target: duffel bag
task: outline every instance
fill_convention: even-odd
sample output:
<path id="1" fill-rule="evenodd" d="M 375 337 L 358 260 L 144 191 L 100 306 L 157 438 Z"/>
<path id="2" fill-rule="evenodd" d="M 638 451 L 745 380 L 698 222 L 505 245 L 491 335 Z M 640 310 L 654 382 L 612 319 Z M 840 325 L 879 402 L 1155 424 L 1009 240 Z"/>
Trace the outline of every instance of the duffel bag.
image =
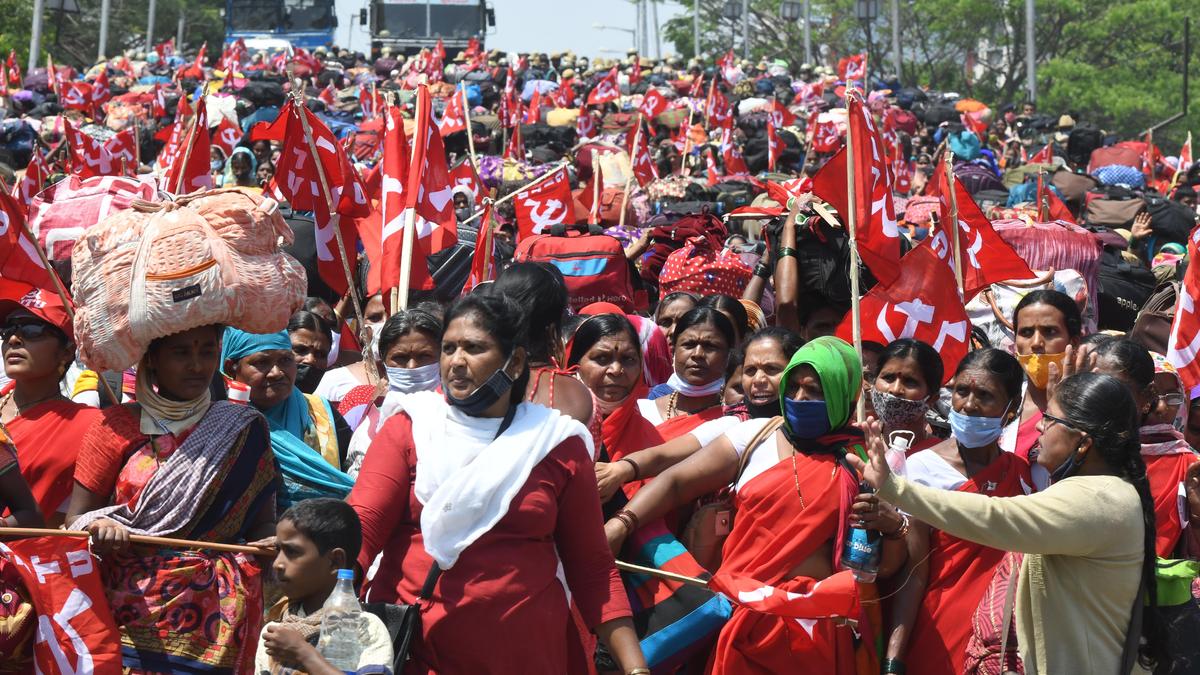
<path id="1" fill-rule="evenodd" d="M 1112 330 L 1127 332 L 1134 326 L 1140 310 L 1154 292 L 1157 281 L 1152 271 L 1144 266 L 1125 259 L 1117 250 L 1105 249 L 1102 253 L 1099 272 L 1100 281 L 1098 315 L 1098 328 L 1102 330 Z"/>
<path id="2" fill-rule="evenodd" d="M 154 180 L 148 176 L 142 179 L 119 176 L 99 176 L 83 179 L 76 175 L 71 175 L 36 195 L 30 203 L 28 222 L 30 230 L 38 239 L 52 260 L 65 260 L 70 258 L 73 245 L 84 234 L 88 227 L 100 222 L 111 214 L 126 208 L 135 200 L 151 201 L 157 198 L 158 191 Z"/>
<path id="3" fill-rule="evenodd" d="M 217 324 L 232 326 L 253 333 L 270 333 L 284 329 L 293 312 L 300 308 L 305 298 L 306 280 L 302 265 L 279 249 L 279 240 L 290 243 L 292 235 L 275 201 L 234 188 L 205 192 L 170 203 L 137 202 L 89 229 L 72 250 L 73 292 L 77 307 L 74 325 L 80 357 L 92 370 L 123 370 L 137 363 L 153 339 L 201 326 Z"/>
<path id="4" fill-rule="evenodd" d="M 669 255 L 660 274 L 661 294 L 665 295 L 677 291 L 689 291 L 700 295 L 723 294 L 739 298 L 752 275 L 752 269 L 744 263 L 736 252 L 722 248 L 715 250 L 709 237 L 691 237 L 683 247 Z"/>
<path id="5" fill-rule="evenodd" d="M 562 273 L 569 294 L 571 310 L 577 313 L 582 307 L 595 302 L 609 302 L 621 307 L 627 314 L 636 311 L 631 267 L 625 257 L 624 249 L 616 238 L 606 235 L 599 227 L 591 226 L 582 231 L 555 224 L 548 233 L 530 236 L 521 240 L 514 255 L 514 262 L 540 262 L 552 265 Z"/>

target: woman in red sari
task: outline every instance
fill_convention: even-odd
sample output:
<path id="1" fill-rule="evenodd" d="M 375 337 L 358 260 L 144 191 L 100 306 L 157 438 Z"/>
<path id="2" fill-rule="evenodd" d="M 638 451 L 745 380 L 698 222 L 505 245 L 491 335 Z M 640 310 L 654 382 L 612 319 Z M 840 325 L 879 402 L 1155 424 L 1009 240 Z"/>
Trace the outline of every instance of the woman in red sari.
<path id="1" fill-rule="evenodd" d="M 747 447 L 772 419 L 750 419 L 648 483 L 606 527 L 611 548 L 619 550 L 634 523 L 656 518 L 693 499 L 733 484 L 735 491 L 733 528 L 724 545 L 723 559 L 717 575 L 744 576 L 783 591 L 806 591 L 839 569 L 841 546 L 859 480 L 838 459 L 847 452 L 859 452 L 862 435 L 848 425 L 861 387 L 861 365 L 852 347 L 836 337 L 821 337 L 798 349 L 783 373 L 780 403 L 783 424 L 755 447 Z M 855 637 L 848 625 L 822 616 L 799 621 L 737 607 L 721 632 L 708 666 L 711 674 L 787 673 L 841 675 L 857 672 Z M 887 576 L 903 553 L 902 540 L 887 540 L 880 575 Z M 738 473 L 743 453 L 751 453 L 739 477 Z M 901 527 L 898 519 L 884 533 L 893 534 Z"/>
<path id="2" fill-rule="evenodd" d="M 397 397 L 397 412 L 385 422 L 368 451 L 349 501 L 361 517 L 364 543 L 358 561 L 369 577 L 366 600 L 413 604 L 424 585 L 433 588 L 408 663 L 413 673 L 531 673 L 541 675 L 587 672 L 588 665 L 570 645 L 579 636 L 569 616 L 572 602 L 584 621 L 608 647 L 625 675 L 647 675 L 625 595 L 601 530 L 601 511 L 593 474 L 589 433 L 580 423 L 556 410 L 524 401 L 528 374 L 521 308 L 504 296 L 472 294 L 458 300 L 447 313 L 440 358 L 443 393 L 425 391 Z"/>
<path id="3" fill-rule="evenodd" d="M 673 346 L 674 372 L 666 384 L 660 385 L 651 390 L 647 398 L 638 401 L 638 407 L 643 417 L 655 425 L 665 441 L 691 432 L 702 424 L 722 417 L 724 413 L 721 403 L 724 386 L 724 373 L 729 356 L 738 339 L 732 323 L 722 312 L 710 307 L 696 307 L 681 317 L 675 326 L 675 340 Z"/>
<path id="4" fill-rule="evenodd" d="M 80 440 L 99 414 L 98 410 L 69 400 L 62 394 L 61 383 L 74 358 L 73 323 L 53 294 L 38 291 L 26 295 L 19 301 L 6 301 L 0 305 L 4 330 L 2 348 L 5 372 L 12 381 L 0 392 L 0 417 L 17 449 L 20 471 L 32 492 L 47 526 L 55 528 L 63 524 L 73 488 L 73 476 Z"/>
<path id="5" fill-rule="evenodd" d="M 912 672 L 934 675 L 958 675 L 963 672 L 973 613 L 1005 552 L 954 537 L 914 520 L 907 537 L 909 562 L 896 578 L 908 580 L 893 598 L 884 673 L 905 673 L 905 664 L 912 664 Z M 935 488 L 1004 497 L 1026 494 L 1031 483 L 1027 460 L 999 448 L 1001 429 L 1017 415 L 1023 374 L 1020 364 L 1010 355 L 994 348 L 973 351 L 959 364 L 952 386 L 951 439 L 909 456 L 906 466 L 908 480 Z"/>
<path id="6" fill-rule="evenodd" d="M 942 440 L 930 434 L 926 416 L 929 404 L 936 401 L 943 381 L 944 365 L 938 353 L 929 344 L 909 338 L 902 338 L 889 344 L 878 358 L 878 365 L 870 389 L 871 411 L 883 424 L 886 435 L 898 431 L 911 433 L 909 455 L 934 446 Z"/>

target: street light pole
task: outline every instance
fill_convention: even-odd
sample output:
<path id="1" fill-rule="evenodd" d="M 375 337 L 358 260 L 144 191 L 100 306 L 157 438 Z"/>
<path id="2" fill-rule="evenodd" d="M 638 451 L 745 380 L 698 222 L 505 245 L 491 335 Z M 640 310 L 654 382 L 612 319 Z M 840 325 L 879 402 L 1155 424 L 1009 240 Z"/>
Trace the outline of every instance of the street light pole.
<path id="1" fill-rule="evenodd" d="M 803 38 L 805 57 L 807 63 L 815 66 L 813 58 L 811 34 L 811 4 L 810 0 L 804 0 L 803 15 Z"/>
<path id="2" fill-rule="evenodd" d="M 743 59 L 749 60 L 750 56 L 750 9 L 749 0 L 742 0 L 743 36 Z"/>
<path id="3" fill-rule="evenodd" d="M 153 37 L 156 11 L 156 0 L 149 0 L 146 35 L 146 49 L 147 53 L 154 48 Z"/>
<path id="4" fill-rule="evenodd" d="M 693 0 L 693 35 L 694 57 L 699 59 L 701 54 L 699 21 L 700 13 L 700 0 Z"/>
<path id="5" fill-rule="evenodd" d="M 1025 24 L 1027 87 L 1030 102 L 1036 102 L 1036 48 L 1034 42 L 1035 5 L 1033 0 L 1025 0 Z"/>
<path id="6" fill-rule="evenodd" d="M 105 59 L 106 55 L 109 27 L 111 0 L 102 0 L 101 4 L 100 23 L 98 41 L 98 51 L 97 60 Z"/>
<path id="7" fill-rule="evenodd" d="M 27 68 L 27 74 L 31 75 L 37 66 L 40 53 L 43 19 L 43 14 L 44 4 L 43 0 L 34 0 L 30 44 L 30 50 Z M 54 74 L 49 74 L 52 79 Z M 53 79 L 49 81 L 53 83 Z"/>
<path id="8" fill-rule="evenodd" d="M 891 0 L 892 45 L 892 57 L 896 79 L 902 80 L 902 57 L 900 37 L 900 11 L 899 0 Z"/>

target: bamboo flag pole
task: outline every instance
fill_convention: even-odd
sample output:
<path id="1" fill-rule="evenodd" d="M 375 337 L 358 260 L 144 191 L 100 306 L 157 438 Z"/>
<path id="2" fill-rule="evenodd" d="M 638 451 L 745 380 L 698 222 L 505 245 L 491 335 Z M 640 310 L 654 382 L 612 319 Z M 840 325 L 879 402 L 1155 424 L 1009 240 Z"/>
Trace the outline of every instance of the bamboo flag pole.
<path id="1" fill-rule="evenodd" d="M 688 115 L 684 131 L 684 137 L 685 143 L 683 151 L 681 155 L 681 165 L 680 170 L 682 175 L 688 175 L 687 166 L 687 158 L 691 148 L 691 142 L 690 131 L 693 121 L 694 109 L 693 105 L 689 105 Z"/>
<path id="2" fill-rule="evenodd" d="M 492 204 L 493 207 L 497 206 L 514 198 L 518 194 L 529 190 L 552 178 L 556 172 L 568 163 L 564 161 L 559 163 L 541 176 L 518 189 L 511 192 L 495 200 Z M 475 220 L 484 214 L 487 209 L 482 209 L 477 211 L 469 218 L 463 221 L 460 225 L 465 225 Z"/>
<path id="3" fill-rule="evenodd" d="M 618 225 L 624 228 L 626 218 L 634 174 L 635 156 L 638 151 L 640 142 L 643 124 L 643 115 L 639 112 L 637 118 L 637 128 L 633 140 L 630 157 L 630 172 L 626 177 Z"/>
<path id="4" fill-rule="evenodd" d="M 360 321 L 365 320 L 362 305 L 357 292 L 357 288 L 340 230 L 339 216 L 332 201 L 332 196 L 323 165 L 313 139 L 310 126 L 305 113 L 306 110 L 303 95 L 293 97 L 298 109 L 295 113 L 299 116 L 302 126 L 304 137 L 317 173 L 320 185 L 330 219 L 330 225 L 333 229 L 334 237 L 356 314 Z M 297 89 L 303 86 L 297 80 Z"/>
<path id="5" fill-rule="evenodd" d="M 471 122 L 469 105 L 465 88 L 460 82 L 460 94 L 461 94 L 469 153 L 471 166 L 478 176 L 478 166 Z"/>
<path id="6" fill-rule="evenodd" d="M 191 117 L 190 129 L 182 158 L 179 162 L 180 170 L 175 182 L 174 192 L 177 196 L 184 187 L 183 181 L 186 174 L 186 170 L 193 147 L 199 119 L 198 113 L 194 113 Z"/>
<path id="7" fill-rule="evenodd" d="M 851 299 L 852 329 L 853 346 L 861 361 L 863 356 L 860 299 L 859 257 L 856 238 L 857 224 L 857 205 L 853 124 L 848 124 L 845 143 L 846 155 L 846 172 L 848 213 L 843 214 L 846 220 L 849 237 Z M 857 413 L 860 420 L 865 417 L 865 402 L 863 396 L 858 396 Z M 847 93 L 848 98 L 855 94 Z M 849 108 L 849 99 L 846 106 Z"/>
<path id="8" fill-rule="evenodd" d="M 634 564 L 628 563 L 618 560 L 614 563 L 618 570 L 628 572 L 648 575 L 700 587 L 707 588 L 709 584 L 705 580 L 680 574 Z"/>
<path id="9" fill-rule="evenodd" d="M 416 209 L 407 209 L 404 214 L 404 221 L 402 235 L 402 251 L 400 263 L 399 282 L 397 287 L 392 290 L 391 306 L 394 314 L 396 309 L 407 309 L 409 291 L 411 281 L 410 277 L 412 266 L 412 251 L 414 243 Z"/>
<path id="10" fill-rule="evenodd" d="M 130 534 L 129 539 L 131 543 L 177 548 L 202 549 L 226 552 L 245 553 L 256 555 L 272 554 L 271 549 L 245 545 L 229 544 L 163 537 Z M 0 537 L 54 537 L 87 538 L 91 536 L 89 532 L 80 530 L 45 529 L 36 528 L 0 527 Z"/>
<path id="11" fill-rule="evenodd" d="M 948 221 L 942 225 L 951 229 L 951 238 L 953 255 L 952 259 L 957 286 L 961 295 L 964 289 L 964 284 L 960 245 L 960 229 L 958 223 L 958 212 L 956 179 L 953 169 L 953 151 L 946 151 L 944 159 L 944 166 L 949 192 L 950 211 Z"/>

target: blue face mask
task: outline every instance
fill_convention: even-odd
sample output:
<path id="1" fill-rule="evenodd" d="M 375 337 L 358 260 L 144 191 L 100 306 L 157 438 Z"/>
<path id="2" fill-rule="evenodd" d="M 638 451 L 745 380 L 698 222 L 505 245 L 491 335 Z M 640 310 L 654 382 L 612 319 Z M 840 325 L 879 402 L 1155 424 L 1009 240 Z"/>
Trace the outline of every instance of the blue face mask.
<path id="1" fill-rule="evenodd" d="M 793 436 L 802 439 L 816 439 L 828 433 L 832 428 L 829 420 L 827 403 L 822 400 L 807 400 L 799 401 L 784 397 L 783 402 L 783 410 L 786 423 Z"/>
<path id="2" fill-rule="evenodd" d="M 997 440 L 1003 434 L 1004 416 L 995 417 L 970 416 L 951 409 L 949 416 L 949 421 L 953 435 L 958 443 L 967 448 L 979 448 L 987 446 Z"/>

